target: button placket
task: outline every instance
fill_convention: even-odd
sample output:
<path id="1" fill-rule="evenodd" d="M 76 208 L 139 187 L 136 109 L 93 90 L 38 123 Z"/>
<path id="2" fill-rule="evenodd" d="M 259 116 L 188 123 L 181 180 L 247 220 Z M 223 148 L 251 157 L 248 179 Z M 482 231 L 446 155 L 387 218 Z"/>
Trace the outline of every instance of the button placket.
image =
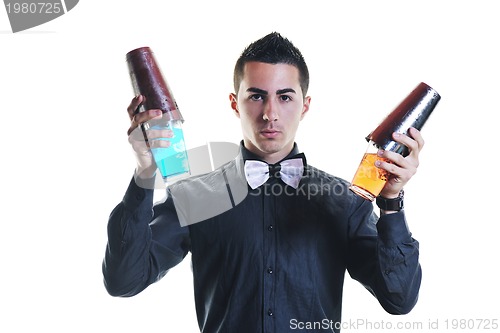
<path id="1" fill-rule="evenodd" d="M 263 256 L 264 260 L 263 273 L 263 301 L 264 327 L 266 332 L 275 332 L 275 307 L 275 293 L 276 289 L 275 284 L 275 276 L 276 246 L 276 218 L 275 213 L 276 197 L 270 193 L 263 191 L 264 213 L 264 219 L 263 223 L 264 233 L 264 241 Z"/>

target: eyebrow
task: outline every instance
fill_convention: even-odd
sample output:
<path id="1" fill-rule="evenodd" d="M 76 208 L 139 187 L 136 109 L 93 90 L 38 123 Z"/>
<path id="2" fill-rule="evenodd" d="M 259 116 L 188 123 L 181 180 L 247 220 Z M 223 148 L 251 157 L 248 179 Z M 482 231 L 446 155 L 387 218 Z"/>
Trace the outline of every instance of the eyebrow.
<path id="1" fill-rule="evenodd" d="M 268 91 L 259 88 L 253 87 L 251 87 L 247 89 L 247 92 L 251 92 L 256 93 L 263 95 L 268 95 Z M 292 93 L 296 93 L 296 91 L 294 89 L 290 88 L 286 88 L 284 89 L 280 89 L 276 91 L 276 94 L 281 95 L 281 94 Z"/>
<path id="2" fill-rule="evenodd" d="M 290 88 L 284 88 L 286 89 L 281 89 L 276 92 L 279 95 L 289 93 L 294 93 L 295 95 L 296 91 L 294 89 Z"/>

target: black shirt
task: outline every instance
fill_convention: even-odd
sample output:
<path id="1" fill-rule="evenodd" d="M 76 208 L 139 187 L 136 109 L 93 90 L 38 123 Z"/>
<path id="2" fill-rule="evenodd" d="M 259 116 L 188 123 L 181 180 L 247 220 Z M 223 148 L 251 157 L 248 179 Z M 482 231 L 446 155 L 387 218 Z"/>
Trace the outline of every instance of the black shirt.
<path id="1" fill-rule="evenodd" d="M 211 333 L 258 332 L 292 332 L 303 326 L 302 332 L 338 332 L 341 325 L 341 312 L 343 281 L 346 271 L 374 294 L 386 311 L 396 314 L 408 313 L 416 303 L 421 279 L 421 271 L 418 259 L 418 242 L 411 237 L 403 211 L 378 218 L 374 213 L 372 203 L 357 196 L 348 190 L 349 183 L 308 165 L 297 190 L 272 177 L 255 191 L 248 188 L 248 194 L 231 209 L 203 221 L 181 226 L 172 195 L 153 207 L 153 191 L 140 187 L 132 180 L 122 202 L 113 210 L 108 223 L 108 245 L 103 265 L 105 284 L 109 294 L 116 296 L 133 296 L 160 279 L 191 251 L 196 310 L 201 332 Z M 244 159 L 256 157 L 242 146 L 240 156 L 223 166 L 223 170 L 241 170 Z M 212 174 L 198 176 L 198 181 L 206 181 Z M 298 150 L 296 145 L 290 155 L 296 154 Z"/>

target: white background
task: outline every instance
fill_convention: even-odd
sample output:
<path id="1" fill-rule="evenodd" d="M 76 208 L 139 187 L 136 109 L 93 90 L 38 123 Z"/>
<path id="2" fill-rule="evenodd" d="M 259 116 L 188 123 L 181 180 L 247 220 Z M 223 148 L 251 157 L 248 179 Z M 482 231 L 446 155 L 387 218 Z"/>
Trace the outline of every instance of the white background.
<path id="1" fill-rule="evenodd" d="M 239 120 L 232 115 L 227 96 L 232 90 L 232 70 L 239 53 L 249 43 L 274 30 L 283 34 L 301 49 L 311 70 L 311 110 L 299 129 L 297 141 L 312 165 L 350 180 L 365 149 L 364 136 L 420 82 L 425 81 L 439 92 L 443 98 L 422 132 L 426 141 L 419 171 L 406 189 L 406 210 L 412 234 L 420 241 L 423 278 L 419 302 L 408 316 L 393 316 L 386 314 L 371 295 L 358 283 L 346 278 L 343 321 L 366 320 L 379 327 L 384 323 L 422 324 L 422 329 L 399 329 L 408 332 L 425 332 L 429 322 L 439 320 L 440 332 L 448 319 L 500 319 L 498 257 L 499 226 L 497 143 L 500 82 L 500 52 L 498 48 L 500 21 L 492 1 L 331 1 L 283 1 L 84 1 L 60 18 L 24 32 L 12 34 L 5 11 L 0 8 L 1 180 L 0 219 L 1 297 L 0 332 L 132 332 L 152 330 L 160 332 L 197 332 L 189 258 L 169 272 L 165 278 L 136 297 L 126 299 L 108 297 L 102 282 L 101 265 L 106 243 L 106 226 L 109 213 L 122 198 L 135 166 L 126 136 L 128 125 L 126 107 L 133 96 L 125 63 L 125 53 L 139 46 L 152 47 L 186 120 L 185 135 L 189 148 L 211 141 L 240 142 Z M 363 332 L 367 326 L 350 327 L 343 332 Z"/>

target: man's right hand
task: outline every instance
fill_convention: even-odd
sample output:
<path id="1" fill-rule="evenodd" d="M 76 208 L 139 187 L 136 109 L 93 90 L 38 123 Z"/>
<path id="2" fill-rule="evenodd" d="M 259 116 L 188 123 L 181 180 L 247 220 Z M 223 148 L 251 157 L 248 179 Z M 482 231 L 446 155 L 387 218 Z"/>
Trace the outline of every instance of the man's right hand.
<path id="1" fill-rule="evenodd" d="M 162 117 L 162 111 L 158 109 L 151 109 L 143 112 L 139 112 L 140 105 L 145 101 L 145 97 L 142 95 L 133 98 L 127 109 L 131 123 L 130 127 L 127 132 L 129 142 L 131 145 L 135 154 L 137 163 L 136 175 L 143 179 L 151 178 L 155 175 L 156 169 L 156 164 L 152 155 L 150 148 L 158 148 L 162 147 L 166 148 L 170 145 L 170 141 L 164 139 L 173 137 L 173 132 L 169 130 L 147 130 L 144 134 L 141 124 L 153 119 Z M 145 138 L 145 134 L 147 135 L 147 141 Z"/>

